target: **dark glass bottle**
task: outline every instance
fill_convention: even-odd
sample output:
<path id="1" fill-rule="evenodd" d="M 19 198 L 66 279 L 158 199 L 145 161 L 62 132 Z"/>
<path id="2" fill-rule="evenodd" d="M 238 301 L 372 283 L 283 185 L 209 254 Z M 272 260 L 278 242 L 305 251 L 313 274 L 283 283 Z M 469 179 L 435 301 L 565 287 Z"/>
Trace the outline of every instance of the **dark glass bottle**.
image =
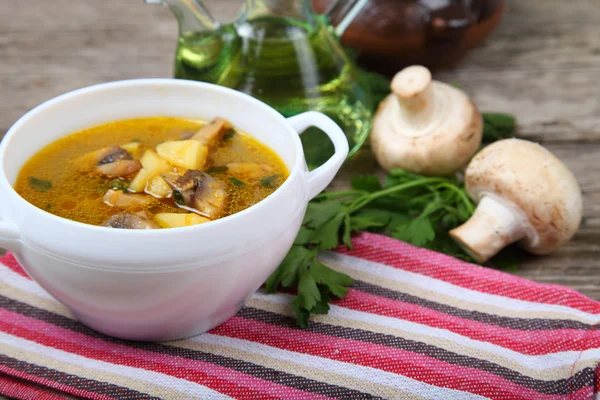
<path id="1" fill-rule="evenodd" d="M 499 22 L 503 12 L 505 0 L 369 0 L 367 5 L 345 32 L 342 39 L 342 43 L 359 51 L 359 64 L 373 70 L 390 75 L 409 65 L 420 64 L 432 69 L 438 69 L 454 65 L 471 49 L 480 44 L 493 30 Z M 312 0 L 316 11 L 325 12 L 336 0 Z"/>

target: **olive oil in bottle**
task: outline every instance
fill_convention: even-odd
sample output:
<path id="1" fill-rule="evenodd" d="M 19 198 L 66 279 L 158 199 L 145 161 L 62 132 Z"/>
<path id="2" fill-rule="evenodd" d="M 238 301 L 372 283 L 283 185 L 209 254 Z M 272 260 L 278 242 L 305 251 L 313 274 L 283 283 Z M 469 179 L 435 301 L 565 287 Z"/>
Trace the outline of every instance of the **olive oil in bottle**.
<path id="1" fill-rule="evenodd" d="M 352 154 L 356 152 L 365 141 L 369 133 L 373 106 L 369 91 L 359 84 L 358 71 L 349 59 L 323 18 L 316 15 L 304 0 L 270 0 L 280 6 L 274 11 L 273 4 L 261 8 L 257 5 L 263 1 L 250 1 L 245 13 L 234 24 L 222 25 L 211 31 L 188 31 L 180 34 L 175 63 L 175 77 L 218 84 L 244 92 L 265 102 L 287 117 L 293 116 L 309 110 L 323 112 L 339 124 L 347 136 Z M 316 128 L 311 128 L 301 136 L 310 169 L 320 165 L 333 154 L 333 146 L 326 136 Z"/>

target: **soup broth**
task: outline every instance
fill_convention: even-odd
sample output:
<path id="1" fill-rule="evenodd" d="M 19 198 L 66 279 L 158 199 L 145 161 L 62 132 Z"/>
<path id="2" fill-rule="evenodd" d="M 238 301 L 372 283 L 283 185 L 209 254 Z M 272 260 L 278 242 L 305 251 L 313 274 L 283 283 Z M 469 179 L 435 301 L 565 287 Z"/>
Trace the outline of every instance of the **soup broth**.
<path id="1" fill-rule="evenodd" d="M 16 191 L 25 199 L 40 209 L 61 217 L 88 224 L 133 229 L 164 228 L 186 226 L 205 222 L 234 214 L 259 202 L 271 194 L 285 181 L 289 173 L 283 162 L 273 151 L 250 136 L 238 130 L 222 119 L 206 122 L 192 119 L 157 117 L 118 121 L 93 127 L 62 138 L 41 150 L 24 165 L 15 184 Z M 124 223 L 126 216 L 136 216 L 134 222 Z M 141 220 L 149 223 L 139 225 Z"/>

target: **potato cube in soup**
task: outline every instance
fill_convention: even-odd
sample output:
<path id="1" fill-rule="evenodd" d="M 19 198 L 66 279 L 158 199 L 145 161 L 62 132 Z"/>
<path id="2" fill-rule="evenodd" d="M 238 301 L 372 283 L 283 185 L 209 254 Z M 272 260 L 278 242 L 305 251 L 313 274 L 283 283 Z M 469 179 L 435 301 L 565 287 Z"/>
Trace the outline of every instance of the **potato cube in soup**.
<path id="1" fill-rule="evenodd" d="M 143 206 L 148 204 L 152 202 L 152 198 L 147 196 L 132 194 L 125 194 L 122 190 L 117 190 L 109 189 L 105 194 L 103 198 L 103 202 L 107 205 L 112 207 L 123 208 L 127 208 L 137 206 Z"/>
<path id="2" fill-rule="evenodd" d="M 140 161 L 143 167 L 136 176 L 130 183 L 129 190 L 136 193 L 144 191 L 150 179 L 157 175 L 168 172 L 173 171 L 173 166 L 171 165 L 152 150 L 147 150 L 144 154 Z"/>
<path id="3" fill-rule="evenodd" d="M 166 228 L 172 228 L 183 227 L 201 224 L 208 222 L 211 220 L 193 213 L 186 214 L 182 213 L 161 213 L 156 215 L 155 215 L 154 219 L 161 227 Z"/>
<path id="4" fill-rule="evenodd" d="M 173 167 L 166 161 L 158 155 L 155 151 L 151 150 L 147 150 L 144 154 L 140 161 L 142 165 L 143 169 L 147 170 L 151 175 L 155 175 L 168 172 L 173 171 Z"/>
<path id="5" fill-rule="evenodd" d="M 128 152 L 133 156 L 136 157 L 138 152 L 141 150 L 141 144 L 138 142 L 132 142 L 120 146 L 120 147 Z"/>
<path id="6" fill-rule="evenodd" d="M 157 175 L 149 180 L 145 188 L 145 192 L 157 198 L 167 198 L 171 196 L 172 190 L 165 180 L 160 176 Z"/>
<path id="7" fill-rule="evenodd" d="M 156 148 L 158 155 L 176 166 L 188 169 L 199 170 L 204 167 L 208 154 L 208 148 L 195 140 L 183 140 L 181 141 L 172 141 L 159 144 Z"/>
<path id="8" fill-rule="evenodd" d="M 130 182 L 128 190 L 132 192 L 136 193 L 143 192 L 148 182 L 152 177 L 153 175 L 146 170 L 145 169 L 141 169 L 133 180 Z"/>

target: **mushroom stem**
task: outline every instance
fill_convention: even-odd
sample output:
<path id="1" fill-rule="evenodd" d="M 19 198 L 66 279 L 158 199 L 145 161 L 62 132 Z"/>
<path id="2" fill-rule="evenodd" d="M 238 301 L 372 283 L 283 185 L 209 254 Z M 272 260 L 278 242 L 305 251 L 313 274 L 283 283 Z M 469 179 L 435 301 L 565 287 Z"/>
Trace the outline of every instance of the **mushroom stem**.
<path id="1" fill-rule="evenodd" d="M 484 195 L 471 218 L 462 225 L 450 231 L 451 237 L 472 257 L 480 263 L 484 263 L 508 245 L 526 237 L 533 231 L 526 215 L 515 205 L 496 196 Z"/>
<path id="2" fill-rule="evenodd" d="M 400 105 L 405 111 L 407 116 L 429 114 L 431 114 L 431 109 L 430 105 L 434 102 L 435 97 L 432 88 L 428 86 L 429 87 L 424 88 L 422 92 L 416 93 L 411 97 L 404 97 L 396 93 L 396 97 Z"/>
<path id="3" fill-rule="evenodd" d="M 404 120 L 406 124 L 412 126 L 414 130 L 410 136 L 420 136 L 428 133 L 427 127 L 436 120 L 436 94 L 432 84 L 432 77 L 430 72 L 427 68 L 419 66 L 413 66 L 406 68 L 396 75 L 392 82 L 391 88 L 397 100 L 398 106 L 397 110 L 398 114 L 395 118 L 396 121 Z"/>

